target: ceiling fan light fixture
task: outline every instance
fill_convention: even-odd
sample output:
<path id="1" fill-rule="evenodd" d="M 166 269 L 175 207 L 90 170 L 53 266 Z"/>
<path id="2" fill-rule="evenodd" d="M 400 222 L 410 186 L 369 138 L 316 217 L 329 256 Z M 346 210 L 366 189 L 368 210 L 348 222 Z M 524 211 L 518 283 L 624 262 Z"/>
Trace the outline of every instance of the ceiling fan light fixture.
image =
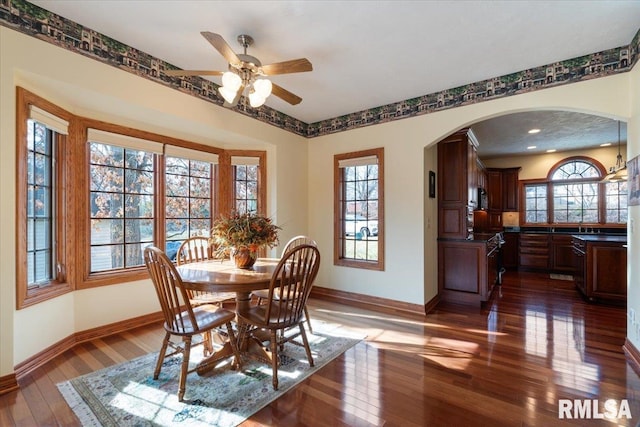
<path id="1" fill-rule="evenodd" d="M 228 71 L 222 74 L 222 83 L 224 87 L 236 92 L 240 87 L 242 83 L 242 79 L 238 74 Z"/>
<path id="2" fill-rule="evenodd" d="M 257 91 L 254 91 L 249 94 L 249 102 L 252 108 L 257 108 L 261 106 L 266 102 L 266 98 L 261 96 Z"/>
<path id="3" fill-rule="evenodd" d="M 271 93 L 272 91 L 272 84 L 270 80 L 264 79 L 258 79 L 253 83 L 253 87 L 256 93 L 257 93 L 262 97 L 266 99 Z"/>
<path id="4" fill-rule="evenodd" d="M 224 98 L 227 103 L 232 104 L 233 104 L 234 101 L 237 95 L 238 89 L 233 90 L 225 86 L 223 86 L 218 88 L 218 91 L 223 98 Z"/>

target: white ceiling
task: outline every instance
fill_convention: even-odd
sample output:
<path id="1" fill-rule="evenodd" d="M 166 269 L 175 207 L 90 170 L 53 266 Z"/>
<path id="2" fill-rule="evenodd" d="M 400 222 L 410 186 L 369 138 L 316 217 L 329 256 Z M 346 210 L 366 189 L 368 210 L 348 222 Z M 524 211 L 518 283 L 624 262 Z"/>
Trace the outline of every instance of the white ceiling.
<path id="1" fill-rule="evenodd" d="M 640 27 L 640 0 L 526 1 L 279 1 L 131 0 L 127 1 L 105 0 L 29 0 L 33 3 L 183 69 L 226 70 L 227 62 L 200 34 L 202 30 L 220 34 L 237 53 L 243 52 L 236 39 L 239 34 L 250 34 L 256 41 L 247 51 L 265 64 L 305 57 L 313 64 L 313 72 L 273 76 L 274 82 L 304 99 L 294 107 L 271 95 L 266 105 L 305 122 L 311 123 L 547 64 L 629 44 Z M 564 126 L 574 122 L 576 116 L 562 117 L 554 114 L 550 123 L 535 126 L 550 126 L 562 118 L 565 148 L 570 148 L 578 130 L 567 130 Z M 478 135 L 493 131 L 512 141 L 517 136 L 504 134 L 514 124 L 499 118 L 492 121 L 496 129 L 478 129 Z M 610 129 L 603 138 L 617 141 L 616 122 L 599 118 L 593 126 Z M 550 119 L 538 113 L 537 120 Z"/>

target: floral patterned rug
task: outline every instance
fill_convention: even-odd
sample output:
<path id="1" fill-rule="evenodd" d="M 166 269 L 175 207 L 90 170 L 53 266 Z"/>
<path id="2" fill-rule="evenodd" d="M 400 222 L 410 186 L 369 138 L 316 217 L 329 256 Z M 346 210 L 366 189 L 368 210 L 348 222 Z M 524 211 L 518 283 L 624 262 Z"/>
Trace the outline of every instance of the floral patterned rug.
<path id="1" fill-rule="evenodd" d="M 279 387 L 275 392 L 272 387 L 272 373 L 270 365 L 253 361 L 245 362 L 242 371 L 236 371 L 227 366 L 219 367 L 211 373 L 201 377 L 194 372 L 187 377 L 185 400 L 180 403 L 177 398 L 177 390 L 181 356 L 174 356 L 165 360 L 158 380 L 152 379 L 157 353 L 152 353 L 127 362 L 75 378 L 57 385 L 59 389 L 84 426 L 235 426 L 242 422 L 363 339 L 336 325 L 312 321 L 314 333 L 308 335 L 315 363 L 315 367 L 309 367 L 303 347 L 288 343 L 280 355 L 280 366 L 278 371 Z M 190 363 L 196 364 L 202 357 L 202 345 L 192 349 Z"/>

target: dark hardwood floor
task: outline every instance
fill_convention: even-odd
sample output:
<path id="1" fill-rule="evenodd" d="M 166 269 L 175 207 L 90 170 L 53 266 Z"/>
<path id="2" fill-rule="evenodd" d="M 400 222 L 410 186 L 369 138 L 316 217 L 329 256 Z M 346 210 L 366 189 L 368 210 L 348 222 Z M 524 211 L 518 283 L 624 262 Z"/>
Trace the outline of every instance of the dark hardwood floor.
<path id="1" fill-rule="evenodd" d="M 500 294 L 483 308 L 441 304 L 427 317 L 375 312 L 315 299 L 309 303 L 312 318 L 341 324 L 366 334 L 367 338 L 248 420 L 242 425 L 317 426 L 478 426 L 637 425 L 640 414 L 640 379 L 627 363 L 622 350 L 626 333 L 625 308 L 590 304 L 581 299 L 570 281 L 552 280 L 547 275 L 507 272 Z M 157 350 L 163 335 L 159 324 L 85 343 L 68 351 L 20 380 L 20 390 L 0 396 L 0 426 L 76 426 L 78 421 L 57 390 L 56 383 Z M 604 400 L 628 401 L 632 419 L 559 419 L 559 399 L 599 399 L 599 414 L 605 414 Z"/>

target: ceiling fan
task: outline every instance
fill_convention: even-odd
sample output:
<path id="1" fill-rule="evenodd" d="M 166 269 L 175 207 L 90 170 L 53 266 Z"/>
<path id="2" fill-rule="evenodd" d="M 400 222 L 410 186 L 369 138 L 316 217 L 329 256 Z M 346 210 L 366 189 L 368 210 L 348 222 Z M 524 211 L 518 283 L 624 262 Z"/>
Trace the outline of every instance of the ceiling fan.
<path id="1" fill-rule="evenodd" d="M 252 45 L 254 41 L 251 36 L 242 34 L 237 37 L 237 41 L 244 47 L 244 53 L 236 54 L 221 35 L 210 32 L 200 32 L 205 38 L 229 63 L 228 67 L 229 71 L 195 70 L 166 70 L 165 74 L 169 76 L 222 76 L 222 85 L 218 90 L 225 100 L 224 106 L 229 107 L 236 106 L 245 90 L 248 89 L 248 96 L 251 107 L 257 108 L 264 104 L 268 96 L 272 94 L 293 105 L 299 104 L 303 99 L 268 80 L 261 77 L 283 74 L 312 71 L 312 64 L 305 58 L 301 58 L 272 64 L 264 65 L 256 58 L 247 54 L 247 47 Z"/>

